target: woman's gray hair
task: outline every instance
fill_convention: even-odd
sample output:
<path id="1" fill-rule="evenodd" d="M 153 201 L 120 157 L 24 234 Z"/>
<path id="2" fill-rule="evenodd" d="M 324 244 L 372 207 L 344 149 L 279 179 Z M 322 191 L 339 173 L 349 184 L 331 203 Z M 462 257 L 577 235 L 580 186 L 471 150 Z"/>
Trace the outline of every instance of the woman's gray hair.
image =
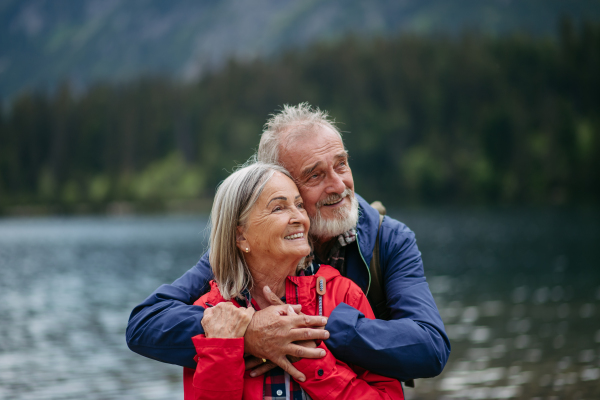
<path id="1" fill-rule="evenodd" d="M 270 178 L 278 171 L 292 179 L 288 171 L 279 165 L 260 162 L 255 162 L 254 156 L 243 166 L 234 172 L 219 185 L 215 197 L 211 213 L 210 253 L 209 258 L 215 280 L 223 297 L 228 300 L 240 296 L 243 291 L 252 287 L 252 278 L 242 252 L 237 246 L 237 227 L 246 225 L 250 213 Z"/>
<path id="2" fill-rule="evenodd" d="M 310 131 L 316 125 L 325 126 L 331 129 L 342 139 L 341 133 L 335 126 L 335 121 L 331 120 L 327 112 L 317 108 L 313 109 L 308 102 L 303 102 L 296 106 L 284 105 L 282 110 L 276 114 L 272 114 L 264 127 L 257 154 L 257 158 L 261 162 L 276 164 L 280 164 L 279 157 L 280 142 L 283 134 L 289 133 L 295 136 L 299 136 Z"/>

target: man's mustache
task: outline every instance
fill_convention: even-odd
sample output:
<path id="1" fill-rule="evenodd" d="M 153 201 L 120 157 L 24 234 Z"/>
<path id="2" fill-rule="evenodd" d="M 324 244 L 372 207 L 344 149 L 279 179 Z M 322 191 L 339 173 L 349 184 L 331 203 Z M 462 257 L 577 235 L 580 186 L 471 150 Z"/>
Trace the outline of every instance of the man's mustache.
<path id="1" fill-rule="evenodd" d="M 353 195 L 353 191 L 348 188 L 346 188 L 341 194 L 335 193 L 332 194 L 320 201 L 316 203 L 316 208 L 319 208 L 326 204 L 335 202 L 348 196 L 349 196 Z"/>

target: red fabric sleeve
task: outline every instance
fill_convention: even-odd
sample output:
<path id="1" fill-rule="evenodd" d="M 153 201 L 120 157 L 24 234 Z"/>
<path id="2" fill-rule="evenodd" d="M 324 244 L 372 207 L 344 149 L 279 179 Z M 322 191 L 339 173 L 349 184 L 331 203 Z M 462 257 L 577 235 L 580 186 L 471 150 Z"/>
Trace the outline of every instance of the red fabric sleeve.
<path id="1" fill-rule="evenodd" d="M 244 376 L 245 368 L 243 355 L 244 351 L 244 338 L 229 339 L 207 338 L 203 335 L 198 335 L 192 338 L 197 354 L 197 366 L 193 378 L 194 400 L 204 399 L 237 400 L 242 398 L 244 386 Z"/>

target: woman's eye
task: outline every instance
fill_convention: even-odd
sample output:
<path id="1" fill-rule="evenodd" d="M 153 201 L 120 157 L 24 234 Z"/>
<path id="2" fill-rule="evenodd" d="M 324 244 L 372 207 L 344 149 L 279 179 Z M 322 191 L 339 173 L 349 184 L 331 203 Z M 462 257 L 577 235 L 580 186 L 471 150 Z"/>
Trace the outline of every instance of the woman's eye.
<path id="1" fill-rule="evenodd" d="M 304 208 L 304 204 L 303 203 L 299 203 L 297 206 L 297 208 L 302 209 Z"/>
<path id="2" fill-rule="evenodd" d="M 278 211 L 282 210 L 282 207 L 280 206 L 276 206 L 277 207 L 274 207 L 273 211 L 276 212 L 274 211 Z"/>

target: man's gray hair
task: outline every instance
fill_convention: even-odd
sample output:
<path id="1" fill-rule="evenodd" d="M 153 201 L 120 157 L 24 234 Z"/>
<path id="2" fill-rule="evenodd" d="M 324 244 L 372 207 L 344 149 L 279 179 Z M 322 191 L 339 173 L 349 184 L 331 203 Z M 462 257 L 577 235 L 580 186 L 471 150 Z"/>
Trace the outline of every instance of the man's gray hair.
<path id="1" fill-rule="evenodd" d="M 327 127 L 331 129 L 342 139 L 341 133 L 335 126 L 335 121 L 331 120 L 327 112 L 310 106 L 306 101 L 295 106 L 284 105 L 282 110 L 276 114 L 272 114 L 270 119 L 265 124 L 257 153 L 257 157 L 260 162 L 279 164 L 279 151 L 282 137 L 288 133 L 294 137 L 301 136 L 308 133 L 315 125 Z"/>
<path id="2" fill-rule="evenodd" d="M 244 259 L 243 253 L 237 248 L 237 227 L 246 225 L 251 211 L 255 205 L 269 179 L 278 171 L 292 179 L 288 171 L 278 165 L 254 161 L 252 157 L 245 165 L 233 173 L 220 184 L 217 190 L 211 212 L 210 254 L 209 259 L 215 278 L 222 296 L 227 300 L 231 298 L 240 297 L 243 290 L 252 288 L 252 277 Z"/>

